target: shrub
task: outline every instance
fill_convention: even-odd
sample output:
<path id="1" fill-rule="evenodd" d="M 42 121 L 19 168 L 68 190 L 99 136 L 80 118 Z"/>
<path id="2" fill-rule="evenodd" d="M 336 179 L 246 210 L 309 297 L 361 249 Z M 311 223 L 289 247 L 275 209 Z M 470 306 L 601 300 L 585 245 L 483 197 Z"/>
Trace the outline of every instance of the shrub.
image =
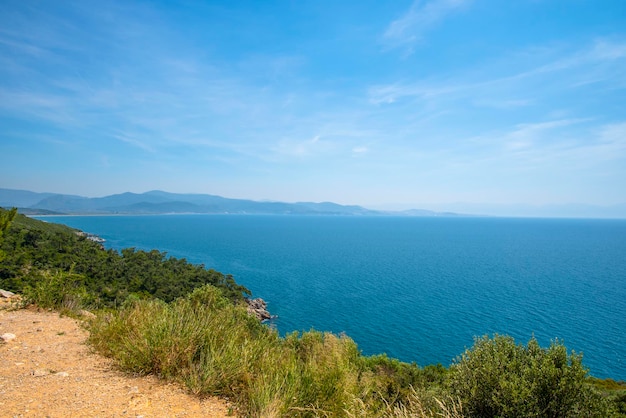
<path id="1" fill-rule="evenodd" d="M 590 385 L 587 380 L 587 371 L 582 365 L 582 356 L 575 353 L 568 355 L 566 348 L 556 340 L 547 349 L 541 348 L 533 337 L 526 346 L 516 344 L 512 337 L 496 335 L 492 338 L 487 337 L 477 338 L 473 347 L 462 354 L 451 368 L 450 389 L 453 395 L 459 397 L 463 405 L 463 412 L 469 416 L 485 417 L 605 417 L 608 413 L 607 407 L 599 395 Z"/>
<path id="2" fill-rule="evenodd" d="M 53 273 L 46 271 L 38 271 L 31 274 L 32 278 L 32 285 L 26 285 L 23 290 L 24 298 L 27 303 L 34 303 L 43 308 L 66 309 L 72 311 L 89 306 L 93 299 L 91 295 L 87 292 L 84 285 L 85 281 L 85 276 L 71 272 L 58 271 Z"/>

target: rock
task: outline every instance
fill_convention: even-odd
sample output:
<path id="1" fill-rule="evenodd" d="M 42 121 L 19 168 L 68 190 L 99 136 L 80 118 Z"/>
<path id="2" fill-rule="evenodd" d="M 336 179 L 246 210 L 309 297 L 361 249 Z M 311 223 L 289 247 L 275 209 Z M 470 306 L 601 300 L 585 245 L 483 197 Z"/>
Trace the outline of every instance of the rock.
<path id="1" fill-rule="evenodd" d="M 42 377 L 47 375 L 50 373 L 46 370 L 40 369 L 39 369 L 32 371 L 31 375 L 32 374 L 35 377 Z"/>
<path id="2" fill-rule="evenodd" d="M 11 333 L 5 333 L 0 336 L 0 339 L 7 343 L 11 341 L 16 338 L 16 335 Z"/>
<path id="3" fill-rule="evenodd" d="M 254 316 L 261 321 L 272 319 L 273 317 L 267 309 L 267 304 L 264 300 L 260 298 L 254 299 L 245 299 L 248 305 L 247 310 L 249 314 Z"/>
<path id="4" fill-rule="evenodd" d="M 0 289 L 0 309 L 5 310 L 12 310 L 20 307 L 22 299 L 20 295 L 15 294 L 12 292 Z"/>
<path id="5" fill-rule="evenodd" d="M 69 373 L 65 372 L 58 372 L 54 375 L 61 377 L 68 377 L 69 375 Z"/>
<path id="6" fill-rule="evenodd" d="M 91 312 L 90 312 L 86 310 L 80 310 L 79 314 L 83 317 L 89 319 L 97 318 L 96 317 L 96 315 Z"/>

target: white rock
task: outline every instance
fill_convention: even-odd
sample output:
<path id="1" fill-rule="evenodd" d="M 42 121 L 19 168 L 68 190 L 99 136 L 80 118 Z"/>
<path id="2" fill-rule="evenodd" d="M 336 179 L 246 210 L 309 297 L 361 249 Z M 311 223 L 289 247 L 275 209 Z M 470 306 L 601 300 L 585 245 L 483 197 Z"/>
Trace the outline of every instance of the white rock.
<path id="1" fill-rule="evenodd" d="M 0 340 L 1 338 L 4 342 L 8 342 L 16 338 L 16 335 L 11 333 L 5 333 L 0 336 Z"/>
<path id="2" fill-rule="evenodd" d="M 86 310 L 82 310 L 78 313 L 80 313 L 80 315 L 88 319 L 91 319 L 96 318 L 96 315 L 91 312 L 90 312 Z"/>
<path id="3" fill-rule="evenodd" d="M 34 370 L 32 373 L 32 375 L 36 377 L 40 377 L 45 376 L 49 374 L 47 370 L 37 369 L 39 370 Z"/>

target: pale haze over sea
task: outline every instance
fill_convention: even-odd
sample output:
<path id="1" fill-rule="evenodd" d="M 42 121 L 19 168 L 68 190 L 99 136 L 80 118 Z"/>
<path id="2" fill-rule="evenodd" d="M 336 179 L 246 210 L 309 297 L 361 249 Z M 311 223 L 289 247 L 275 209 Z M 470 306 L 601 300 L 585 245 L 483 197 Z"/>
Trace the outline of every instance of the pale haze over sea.
<path id="1" fill-rule="evenodd" d="M 273 1 L 83 1 L 75 2 L 7 0 L 0 7 L 0 188 L 92 196 L 160 190 L 178 193 L 204 193 L 251 200 L 334 202 L 376 209 L 422 209 L 503 216 L 626 217 L 626 15 L 623 0 L 578 1 L 408 0 L 391 2 Z"/>

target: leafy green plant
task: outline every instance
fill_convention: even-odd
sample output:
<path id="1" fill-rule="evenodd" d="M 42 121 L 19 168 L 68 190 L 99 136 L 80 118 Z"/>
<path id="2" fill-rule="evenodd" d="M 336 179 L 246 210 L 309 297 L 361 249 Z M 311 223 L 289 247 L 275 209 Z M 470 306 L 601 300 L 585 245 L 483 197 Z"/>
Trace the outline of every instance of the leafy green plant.
<path id="1" fill-rule="evenodd" d="M 614 410 L 614 412 L 616 417 L 626 417 L 626 382 L 622 381 L 616 381 L 612 379 L 606 379 L 590 378 L 591 383 L 602 395 L 610 404 Z"/>
<path id="2" fill-rule="evenodd" d="M 582 365 L 582 356 L 575 353 L 568 354 L 566 348 L 556 340 L 547 349 L 541 348 L 533 337 L 526 346 L 516 344 L 512 337 L 496 335 L 492 338 L 484 337 L 476 339 L 473 347 L 465 351 L 451 368 L 450 387 L 452 395 L 458 397 L 463 405 L 463 410 L 468 416 L 483 417 L 606 417 L 609 412 L 608 407 L 597 392 L 589 384 L 586 370 Z"/>
<path id="3" fill-rule="evenodd" d="M 2 242 L 3 234 L 9 227 L 11 223 L 15 217 L 17 213 L 17 209 L 13 208 L 9 211 L 0 208 L 0 245 Z M 5 253 L 0 248 L 0 262 L 5 257 Z"/>
<path id="4" fill-rule="evenodd" d="M 91 296 L 86 290 L 84 285 L 85 277 L 81 275 L 70 272 L 59 271 L 52 273 L 48 271 L 37 272 L 32 285 L 26 285 L 23 290 L 23 295 L 26 302 L 34 303 L 43 308 L 50 308 L 76 310 L 89 305 L 92 300 Z"/>

